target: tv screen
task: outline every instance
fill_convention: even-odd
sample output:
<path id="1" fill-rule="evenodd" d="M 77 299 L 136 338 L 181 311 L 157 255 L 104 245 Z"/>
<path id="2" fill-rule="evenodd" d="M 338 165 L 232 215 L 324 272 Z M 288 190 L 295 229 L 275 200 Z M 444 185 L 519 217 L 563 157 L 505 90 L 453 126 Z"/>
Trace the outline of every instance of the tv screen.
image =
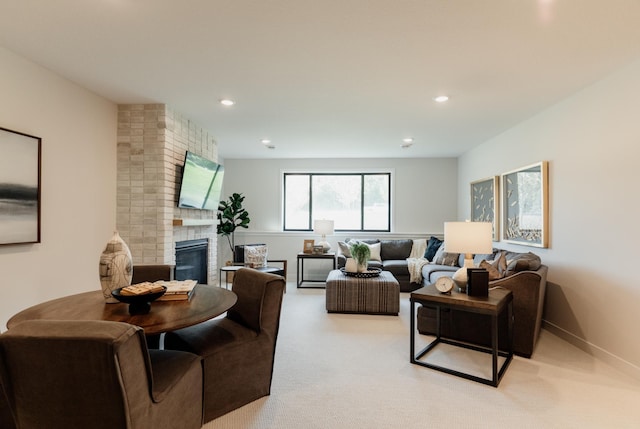
<path id="1" fill-rule="evenodd" d="M 224 170 L 223 166 L 193 153 L 188 151 L 186 152 L 179 195 L 178 207 L 183 208 L 187 208 L 209 210 L 217 210 L 221 194 Z"/>

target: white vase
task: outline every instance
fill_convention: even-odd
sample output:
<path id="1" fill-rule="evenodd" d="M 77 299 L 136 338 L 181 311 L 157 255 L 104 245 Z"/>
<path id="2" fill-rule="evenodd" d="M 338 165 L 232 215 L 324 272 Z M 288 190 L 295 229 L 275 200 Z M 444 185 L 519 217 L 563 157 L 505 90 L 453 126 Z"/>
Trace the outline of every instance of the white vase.
<path id="1" fill-rule="evenodd" d="M 103 295 L 107 303 L 117 303 L 118 301 L 112 297 L 111 292 L 116 289 L 130 285 L 132 278 L 132 258 L 129 247 L 115 230 L 113 235 L 106 245 L 104 250 L 101 255 L 99 263 L 99 274 Z"/>
<path id="2" fill-rule="evenodd" d="M 354 273 L 358 272 L 357 262 L 352 258 L 347 258 L 346 260 L 345 267 L 345 271 L 347 272 Z"/>
<path id="3" fill-rule="evenodd" d="M 367 271 L 368 267 L 368 264 L 365 260 L 365 262 L 357 264 L 357 269 L 358 273 L 363 273 Z"/>

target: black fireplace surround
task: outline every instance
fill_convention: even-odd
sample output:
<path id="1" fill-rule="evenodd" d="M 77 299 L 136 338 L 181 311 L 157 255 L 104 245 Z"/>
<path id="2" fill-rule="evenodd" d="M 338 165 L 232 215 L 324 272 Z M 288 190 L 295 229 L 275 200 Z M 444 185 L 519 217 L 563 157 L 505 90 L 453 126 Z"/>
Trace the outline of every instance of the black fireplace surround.
<path id="1" fill-rule="evenodd" d="M 195 280 L 200 284 L 208 284 L 208 239 L 196 239 L 176 242 L 175 247 L 176 256 L 175 275 L 175 280 Z"/>

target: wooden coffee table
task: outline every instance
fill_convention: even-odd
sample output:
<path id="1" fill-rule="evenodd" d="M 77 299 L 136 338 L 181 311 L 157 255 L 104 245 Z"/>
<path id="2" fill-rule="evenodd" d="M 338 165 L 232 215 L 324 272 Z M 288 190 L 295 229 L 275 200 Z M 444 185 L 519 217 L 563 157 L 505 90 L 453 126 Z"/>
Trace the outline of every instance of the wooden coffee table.
<path id="1" fill-rule="evenodd" d="M 13 316 L 7 323 L 8 330 L 22 321 L 39 319 L 50 320 L 102 320 L 123 322 L 142 327 L 147 335 L 154 335 L 190 326 L 213 318 L 225 312 L 235 304 L 237 297 L 232 291 L 217 287 L 198 284 L 191 299 L 182 301 L 154 301 L 148 314 L 136 315 L 129 315 L 129 305 L 125 303 L 106 303 L 102 291 L 98 290 L 64 297 L 45 302 L 26 309 Z"/>
<path id="2" fill-rule="evenodd" d="M 410 300 L 411 309 L 410 322 L 410 362 L 416 364 L 481 383 L 497 387 L 513 357 L 512 338 L 513 323 L 512 310 L 513 297 L 510 290 L 500 288 L 489 291 L 489 296 L 485 298 L 473 297 L 453 291 L 449 294 L 444 294 L 436 290 L 435 285 L 429 285 L 411 293 Z M 440 334 L 440 318 L 442 309 L 451 309 L 489 315 L 491 319 L 491 330 L 492 346 L 489 348 L 444 338 Z M 419 360 L 440 343 L 447 344 L 481 352 L 492 354 L 492 378 L 488 379 Z M 436 309 L 437 324 L 436 333 L 436 338 L 419 352 L 415 352 L 416 313 L 414 308 L 418 303 Z M 508 346 L 506 351 L 500 351 L 498 347 L 498 316 L 504 311 L 508 311 Z M 506 358 L 498 369 L 498 356 Z"/>

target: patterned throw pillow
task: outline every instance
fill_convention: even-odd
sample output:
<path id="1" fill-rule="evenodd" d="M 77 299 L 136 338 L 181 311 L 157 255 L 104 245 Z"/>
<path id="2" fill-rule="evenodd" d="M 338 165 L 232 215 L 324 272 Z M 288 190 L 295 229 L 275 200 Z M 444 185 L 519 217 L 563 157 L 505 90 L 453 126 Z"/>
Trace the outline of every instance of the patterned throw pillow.
<path id="1" fill-rule="evenodd" d="M 249 266 L 254 268 L 265 267 L 267 266 L 267 245 L 251 246 L 244 246 L 244 262 Z"/>

